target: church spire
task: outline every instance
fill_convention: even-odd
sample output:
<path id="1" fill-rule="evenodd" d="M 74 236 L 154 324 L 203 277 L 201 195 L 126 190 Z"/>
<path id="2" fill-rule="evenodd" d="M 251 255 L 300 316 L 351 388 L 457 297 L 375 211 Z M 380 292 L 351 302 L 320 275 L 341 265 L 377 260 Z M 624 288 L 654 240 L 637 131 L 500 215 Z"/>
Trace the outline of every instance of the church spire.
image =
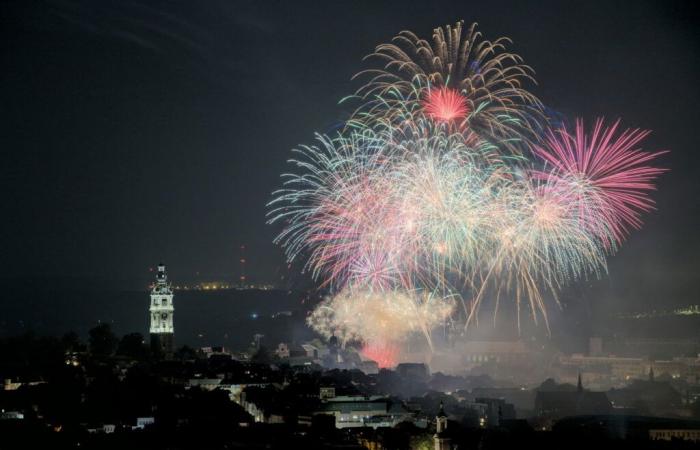
<path id="1" fill-rule="evenodd" d="M 583 392 L 582 377 L 580 371 L 578 374 L 577 393 L 581 393 Z"/>

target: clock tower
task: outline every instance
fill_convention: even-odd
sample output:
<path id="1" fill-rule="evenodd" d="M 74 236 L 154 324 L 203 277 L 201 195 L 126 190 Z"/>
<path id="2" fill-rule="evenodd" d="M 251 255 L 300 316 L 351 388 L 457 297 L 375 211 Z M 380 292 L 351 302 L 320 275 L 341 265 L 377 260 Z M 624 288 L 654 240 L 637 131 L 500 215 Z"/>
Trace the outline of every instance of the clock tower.
<path id="1" fill-rule="evenodd" d="M 151 348 L 154 354 L 159 357 L 166 358 L 172 357 L 173 351 L 173 338 L 174 334 L 173 317 L 174 310 L 173 301 L 173 293 L 171 285 L 167 282 L 167 275 L 164 264 L 159 263 L 156 277 L 156 281 L 151 290 L 150 297 L 150 326 Z"/>

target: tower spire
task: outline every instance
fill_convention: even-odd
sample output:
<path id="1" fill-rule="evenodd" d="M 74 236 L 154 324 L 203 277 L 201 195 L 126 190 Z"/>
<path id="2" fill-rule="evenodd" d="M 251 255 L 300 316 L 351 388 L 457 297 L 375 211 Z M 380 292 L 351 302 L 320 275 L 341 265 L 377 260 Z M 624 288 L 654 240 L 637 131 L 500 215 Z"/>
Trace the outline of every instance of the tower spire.
<path id="1" fill-rule="evenodd" d="M 447 450 L 451 448 L 451 440 L 447 434 L 447 416 L 444 410 L 444 405 L 441 400 L 439 409 L 436 418 L 436 432 L 433 437 L 435 450 Z"/>
<path id="2" fill-rule="evenodd" d="M 582 377 L 580 371 L 578 374 L 577 393 L 581 393 L 583 392 Z"/>

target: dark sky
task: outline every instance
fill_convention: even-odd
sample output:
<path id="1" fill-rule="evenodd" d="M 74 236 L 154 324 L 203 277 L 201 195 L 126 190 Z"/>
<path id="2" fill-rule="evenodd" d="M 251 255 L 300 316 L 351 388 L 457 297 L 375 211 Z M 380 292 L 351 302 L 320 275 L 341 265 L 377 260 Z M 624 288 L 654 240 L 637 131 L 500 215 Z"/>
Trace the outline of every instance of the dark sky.
<path id="1" fill-rule="evenodd" d="M 486 37 L 510 36 L 518 53 L 536 70 L 539 85 L 533 89 L 548 106 L 568 118 L 622 117 L 627 126 L 653 129 L 646 148 L 672 150 L 660 163 L 672 170 L 659 182 L 658 211 L 647 216 L 645 228 L 633 234 L 616 257 L 610 259 L 610 275 L 586 296 L 599 296 L 602 304 L 682 305 L 698 301 L 697 276 L 700 267 L 699 144 L 700 23 L 692 2 L 536 1 L 383 2 L 151 1 L 42 1 L 20 0 L 1 4 L 0 141 L 3 157 L 2 171 L 1 270 L 3 277 L 76 277 L 90 279 L 139 280 L 159 259 L 168 262 L 173 276 L 185 279 L 197 272 L 211 276 L 237 272 L 238 246 L 247 244 L 251 278 L 271 282 L 283 264 L 280 250 L 271 243 L 276 229 L 265 224 L 265 205 L 294 146 L 312 140 L 314 131 L 333 131 L 347 114 L 337 101 L 358 87 L 349 78 L 362 67 L 361 57 L 405 28 L 427 37 L 434 27 L 463 19 L 478 22 Z"/>

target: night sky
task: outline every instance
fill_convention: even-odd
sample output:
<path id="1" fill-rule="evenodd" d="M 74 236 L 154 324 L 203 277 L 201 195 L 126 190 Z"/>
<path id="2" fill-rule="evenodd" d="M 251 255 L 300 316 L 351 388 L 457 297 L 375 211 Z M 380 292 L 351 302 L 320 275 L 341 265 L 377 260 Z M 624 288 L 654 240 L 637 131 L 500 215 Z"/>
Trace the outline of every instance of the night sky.
<path id="1" fill-rule="evenodd" d="M 535 69 L 539 85 L 533 89 L 550 110 L 569 118 L 622 117 L 624 125 L 654 130 L 644 148 L 671 151 L 659 164 L 672 170 L 661 178 L 656 198 L 658 210 L 646 216 L 644 229 L 633 233 L 616 257 L 610 258 L 610 274 L 586 295 L 601 303 L 635 309 L 697 303 L 700 244 L 700 147 L 699 143 L 700 17 L 692 2 L 543 2 L 408 2 L 126 1 L 16 1 L 1 3 L 0 141 L 3 157 L 0 273 L 6 279 L 142 280 L 151 266 L 163 259 L 175 278 L 188 279 L 198 273 L 212 277 L 238 273 L 238 247 L 245 243 L 251 280 L 271 283 L 284 265 L 281 251 L 270 242 L 278 229 L 265 224 L 265 207 L 294 146 L 312 141 L 314 132 L 333 132 L 350 112 L 336 103 L 359 86 L 349 78 L 363 67 L 361 58 L 405 28 L 429 38 L 434 27 L 459 20 L 476 21 L 487 38 L 512 37 L 515 50 Z"/>

